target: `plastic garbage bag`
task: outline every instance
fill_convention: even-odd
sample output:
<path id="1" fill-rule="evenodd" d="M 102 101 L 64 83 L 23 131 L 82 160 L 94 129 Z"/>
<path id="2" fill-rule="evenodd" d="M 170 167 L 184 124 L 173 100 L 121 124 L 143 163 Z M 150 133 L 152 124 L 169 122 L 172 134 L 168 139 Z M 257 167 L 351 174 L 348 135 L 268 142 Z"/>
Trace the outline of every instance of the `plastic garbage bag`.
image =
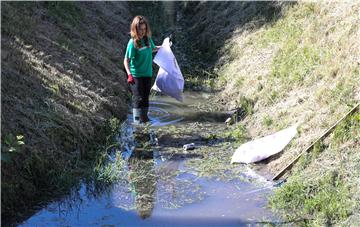
<path id="1" fill-rule="evenodd" d="M 279 152 L 285 148 L 285 147 L 297 133 L 297 128 L 298 124 L 294 125 L 294 126 L 287 128 L 275 133 L 246 143 L 237 148 L 231 159 L 231 163 L 251 163 L 263 160 Z"/>
<path id="2" fill-rule="evenodd" d="M 174 98 L 182 103 L 184 97 L 182 96 L 184 85 L 184 79 L 175 57 L 171 50 L 170 45 L 170 41 L 167 37 L 163 42 L 162 47 L 158 51 L 154 58 L 154 62 L 160 67 L 158 72 L 157 77 L 153 86 L 152 89 Z"/>

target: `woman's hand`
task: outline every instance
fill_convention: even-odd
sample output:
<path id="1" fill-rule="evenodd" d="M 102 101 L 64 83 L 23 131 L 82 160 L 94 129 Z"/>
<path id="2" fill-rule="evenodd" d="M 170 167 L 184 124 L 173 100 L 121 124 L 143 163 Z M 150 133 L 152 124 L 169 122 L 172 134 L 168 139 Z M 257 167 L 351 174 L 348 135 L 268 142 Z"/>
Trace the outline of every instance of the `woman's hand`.
<path id="1" fill-rule="evenodd" d="M 155 48 L 151 51 L 153 52 L 157 52 L 161 47 L 162 46 L 155 46 Z"/>
<path id="2" fill-rule="evenodd" d="M 133 74 L 128 74 L 128 79 L 127 80 L 128 84 L 132 84 L 131 85 L 135 84 L 135 81 L 132 75 Z"/>

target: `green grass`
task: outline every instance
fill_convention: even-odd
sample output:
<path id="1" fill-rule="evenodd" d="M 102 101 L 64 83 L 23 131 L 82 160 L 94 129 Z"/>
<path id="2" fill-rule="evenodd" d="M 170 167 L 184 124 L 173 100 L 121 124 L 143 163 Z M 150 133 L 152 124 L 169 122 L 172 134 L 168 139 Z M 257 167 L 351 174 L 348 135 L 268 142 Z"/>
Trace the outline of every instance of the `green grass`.
<path id="1" fill-rule="evenodd" d="M 268 129 L 273 123 L 273 119 L 268 115 L 267 115 L 263 117 L 263 123 Z"/>
<path id="2" fill-rule="evenodd" d="M 302 23 L 304 19 L 314 17 L 315 13 L 315 6 L 314 2 L 309 4 L 302 4 L 301 7 L 297 5 L 287 9 L 287 13 L 279 20 L 274 24 L 269 24 L 262 34 L 258 36 L 254 42 L 261 47 L 267 47 L 274 43 L 278 43 L 286 41 L 298 40 L 303 33 L 303 28 Z"/>
<path id="3" fill-rule="evenodd" d="M 302 85 L 303 83 L 312 72 L 315 68 L 320 62 L 319 52 L 315 47 L 308 45 L 300 46 L 297 40 L 293 40 L 292 42 L 290 41 L 284 44 L 283 48 L 277 53 L 273 60 L 271 68 L 271 77 L 274 79 L 280 79 L 281 83 L 287 90 L 295 85 Z"/>
<path id="4" fill-rule="evenodd" d="M 338 125 L 329 137 L 330 141 L 324 141 L 316 143 L 310 152 L 302 156 L 296 165 L 293 170 L 293 174 L 284 186 L 276 190 L 274 195 L 270 199 L 269 204 L 272 209 L 279 214 L 288 222 L 296 222 L 302 226 L 328 226 L 343 223 L 355 212 L 356 204 L 353 200 L 359 199 L 353 195 L 359 193 L 359 189 L 356 183 L 358 179 L 358 169 L 350 168 L 346 166 L 351 164 L 350 160 L 354 160 L 359 159 L 353 147 L 360 141 L 360 116 L 358 111 Z M 340 148 L 345 144 L 349 144 L 350 148 Z M 317 162 L 317 166 L 313 164 Z"/>
<path id="5" fill-rule="evenodd" d="M 317 179 L 305 179 L 305 176 L 294 176 L 281 188 L 277 190 L 275 195 L 271 197 L 269 203 L 272 208 L 277 210 L 288 221 L 294 221 L 303 220 L 301 225 L 305 226 L 322 225 L 331 225 L 336 223 L 341 220 L 346 219 L 350 214 L 351 208 L 350 195 L 349 190 L 342 180 L 342 176 L 335 172 L 328 172 L 324 177 L 320 177 Z"/>
<path id="6" fill-rule="evenodd" d="M 98 186 L 99 185 L 109 185 L 117 181 L 126 179 L 126 177 L 127 173 L 124 171 L 124 167 L 126 163 L 122 158 L 120 154 L 121 153 L 117 153 L 115 158 L 115 162 L 113 163 L 108 163 L 106 162 L 107 158 L 106 154 L 103 155 L 101 161 L 99 160 L 98 164 L 94 167 L 94 179 Z"/>
<path id="7" fill-rule="evenodd" d="M 358 110 L 354 115 L 350 117 L 345 119 L 344 122 L 343 122 L 336 127 L 333 133 L 333 137 L 332 137 L 334 145 L 338 146 L 342 144 L 347 141 L 351 141 L 356 142 L 360 141 L 360 113 Z"/>
<path id="8" fill-rule="evenodd" d="M 248 135 L 246 127 L 242 124 L 240 123 L 235 124 L 237 125 L 232 126 L 229 130 L 224 133 L 224 136 L 235 140 L 236 142 L 234 143 L 239 144 L 246 142 L 248 139 Z"/>

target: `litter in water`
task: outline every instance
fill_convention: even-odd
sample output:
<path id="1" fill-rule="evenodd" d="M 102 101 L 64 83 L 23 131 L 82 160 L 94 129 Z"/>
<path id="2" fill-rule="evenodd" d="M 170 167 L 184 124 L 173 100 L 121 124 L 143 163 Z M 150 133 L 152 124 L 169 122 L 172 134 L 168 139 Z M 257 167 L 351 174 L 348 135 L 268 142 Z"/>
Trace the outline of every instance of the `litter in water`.
<path id="1" fill-rule="evenodd" d="M 183 145 L 183 147 L 184 151 L 191 150 L 195 149 L 195 144 L 193 143 L 189 143 L 191 144 L 187 144 Z"/>

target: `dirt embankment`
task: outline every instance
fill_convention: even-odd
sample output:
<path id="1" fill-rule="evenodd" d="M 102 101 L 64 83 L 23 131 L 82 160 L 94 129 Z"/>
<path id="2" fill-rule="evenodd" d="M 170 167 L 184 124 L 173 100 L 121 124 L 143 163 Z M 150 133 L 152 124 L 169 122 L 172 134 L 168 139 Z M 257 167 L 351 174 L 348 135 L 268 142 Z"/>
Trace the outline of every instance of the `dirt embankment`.
<path id="1" fill-rule="evenodd" d="M 96 158 L 96 147 L 104 141 L 106 134 L 106 121 L 113 117 L 120 119 L 126 118 L 128 97 L 125 74 L 122 70 L 122 55 L 129 37 L 128 32 L 131 19 L 127 3 L 119 2 L 1 2 L 1 63 L 1 100 L 2 182 L 2 221 L 6 223 L 6 218 L 17 215 L 45 195 L 65 190 L 73 182 L 74 170 L 81 171 L 88 167 L 82 161 Z"/>

